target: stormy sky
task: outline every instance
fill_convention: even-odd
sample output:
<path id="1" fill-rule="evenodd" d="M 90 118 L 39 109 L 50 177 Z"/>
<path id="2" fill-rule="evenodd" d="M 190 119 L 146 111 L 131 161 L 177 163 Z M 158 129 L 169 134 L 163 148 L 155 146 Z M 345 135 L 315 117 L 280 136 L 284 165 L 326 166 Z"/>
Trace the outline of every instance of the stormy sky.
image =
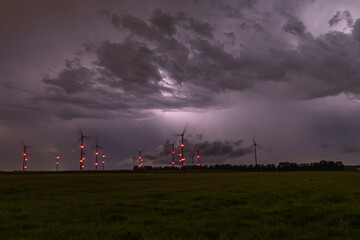
<path id="1" fill-rule="evenodd" d="M 106 169 L 130 169 L 137 150 L 143 150 L 146 165 L 170 164 L 169 144 L 175 143 L 177 149 L 180 138 L 176 135 L 185 129 L 186 157 L 188 161 L 196 150 L 200 148 L 202 164 L 226 163 L 237 164 L 254 164 L 252 144 L 254 138 L 258 144 L 258 164 L 276 164 L 281 161 L 310 162 L 322 160 L 342 161 L 346 164 L 359 164 L 360 144 L 360 6 L 357 0 L 242 0 L 235 1 L 205 0 L 170 1 L 166 0 L 91 0 L 87 1 L 73 0 L 56 1 L 40 0 L 2 0 L 0 7 L 0 170 L 20 170 L 22 166 L 22 142 L 29 146 L 29 170 L 54 170 L 56 154 L 61 154 L 60 170 L 78 169 L 80 127 L 88 138 L 85 143 L 86 155 L 85 169 L 94 169 L 94 146 L 97 138 L 107 156 Z"/>

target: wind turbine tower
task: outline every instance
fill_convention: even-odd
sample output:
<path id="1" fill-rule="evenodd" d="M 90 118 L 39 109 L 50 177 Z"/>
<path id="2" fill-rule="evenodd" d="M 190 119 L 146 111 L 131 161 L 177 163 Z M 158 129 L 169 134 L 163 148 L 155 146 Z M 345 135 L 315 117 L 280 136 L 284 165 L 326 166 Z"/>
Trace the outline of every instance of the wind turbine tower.
<path id="1" fill-rule="evenodd" d="M 253 140 L 254 151 L 255 161 L 255 168 L 257 165 L 257 144 L 255 140 Z"/>
<path id="2" fill-rule="evenodd" d="M 82 132 L 81 131 L 80 144 L 80 171 L 82 171 L 84 167 L 84 137 Z"/>
<path id="3" fill-rule="evenodd" d="M 178 136 L 181 136 L 181 143 L 180 145 L 181 149 L 181 153 L 179 154 L 180 158 L 180 161 L 182 168 L 185 164 L 185 159 L 186 161 L 184 154 L 184 138 L 185 128 L 182 133 L 183 134 L 178 134 Z"/>
<path id="4" fill-rule="evenodd" d="M 104 153 L 102 156 L 102 165 L 103 169 L 102 170 L 104 171 L 105 160 L 106 156 Z"/>
<path id="5" fill-rule="evenodd" d="M 98 143 L 98 140 L 96 140 L 95 151 L 95 169 L 97 172 L 98 168 L 98 162 L 99 148 L 100 147 Z"/>
<path id="6" fill-rule="evenodd" d="M 59 164 L 60 156 L 56 156 L 56 172 L 58 172 L 58 168 Z"/>
<path id="7" fill-rule="evenodd" d="M 197 166 L 200 167 L 200 151 L 198 148 L 197 153 L 197 162 L 198 160 Z"/>
<path id="8" fill-rule="evenodd" d="M 143 164 L 142 151 L 139 151 L 138 149 L 138 166 L 139 168 L 143 167 Z"/>
<path id="9" fill-rule="evenodd" d="M 80 144 L 80 171 L 84 170 L 85 164 L 84 166 L 85 158 L 85 152 L 84 139 L 89 137 L 84 136 L 82 131 L 80 128 L 80 140 L 79 138 Z"/>
<path id="10" fill-rule="evenodd" d="M 172 162 L 171 163 L 173 167 L 175 164 L 175 158 L 174 160 L 175 156 L 175 145 L 173 142 L 171 145 L 172 149 L 171 154 L 172 152 Z"/>
<path id="11" fill-rule="evenodd" d="M 27 168 L 28 156 L 27 148 L 29 148 L 29 146 L 26 146 L 24 143 L 23 146 L 23 170 L 22 168 L 23 172 L 26 172 Z"/>

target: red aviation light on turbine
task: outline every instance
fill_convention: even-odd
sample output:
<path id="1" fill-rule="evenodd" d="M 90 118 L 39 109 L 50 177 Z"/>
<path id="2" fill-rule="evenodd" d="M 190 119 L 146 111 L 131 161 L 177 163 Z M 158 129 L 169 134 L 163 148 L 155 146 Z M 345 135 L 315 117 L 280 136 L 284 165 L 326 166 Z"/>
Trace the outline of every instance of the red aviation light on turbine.
<path id="1" fill-rule="evenodd" d="M 97 152 L 94 154 L 99 155 L 99 153 Z"/>
<path id="2" fill-rule="evenodd" d="M 84 168 L 84 165 L 82 165 L 82 168 Z"/>
<path id="3" fill-rule="evenodd" d="M 176 164 L 174 163 L 176 162 L 172 161 L 172 165 Z"/>
<path id="4" fill-rule="evenodd" d="M 80 148 L 83 149 L 84 147 L 84 145 L 81 145 Z"/>
<path id="5" fill-rule="evenodd" d="M 200 158 L 200 155 L 197 155 L 197 158 Z"/>
<path id="6" fill-rule="evenodd" d="M 175 154 L 174 150 L 172 153 L 173 154 Z"/>
<path id="7" fill-rule="evenodd" d="M 184 144 L 179 145 L 182 147 L 184 147 Z"/>
<path id="8" fill-rule="evenodd" d="M 107 157 L 105 156 L 107 155 L 102 155 L 103 158 Z"/>
<path id="9" fill-rule="evenodd" d="M 57 155 L 56 159 L 60 159 L 59 155 L 58 157 Z"/>
<path id="10" fill-rule="evenodd" d="M 96 162 L 95 165 L 96 166 L 99 164 Z"/>
<path id="11" fill-rule="evenodd" d="M 28 153 L 23 153 L 23 156 L 26 156 L 27 154 Z"/>
<path id="12" fill-rule="evenodd" d="M 198 162 L 197 166 L 200 167 L 200 164 Z"/>
<path id="13" fill-rule="evenodd" d="M 27 169 L 27 166 L 24 166 L 25 169 Z"/>
<path id="14" fill-rule="evenodd" d="M 29 160 L 27 159 L 29 158 L 25 158 L 25 161 Z"/>

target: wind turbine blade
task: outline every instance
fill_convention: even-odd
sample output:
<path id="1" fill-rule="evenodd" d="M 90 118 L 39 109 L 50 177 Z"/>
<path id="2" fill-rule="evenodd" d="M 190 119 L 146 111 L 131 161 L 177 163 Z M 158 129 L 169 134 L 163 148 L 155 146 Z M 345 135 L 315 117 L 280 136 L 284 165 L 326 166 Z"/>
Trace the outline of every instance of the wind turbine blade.
<path id="1" fill-rule="evenodd" d="M 182 133 L 183 136 L 186 131 L 187 131 L 188 127 L 189 124 L 187 122 L 184 126 Z"/>
<path id="2" fill-rule="evenodd" d="M 83 136 L 83 131 L 81 126 L 77 126 L 79 127 L 77 129 L 80 135 Z"/>

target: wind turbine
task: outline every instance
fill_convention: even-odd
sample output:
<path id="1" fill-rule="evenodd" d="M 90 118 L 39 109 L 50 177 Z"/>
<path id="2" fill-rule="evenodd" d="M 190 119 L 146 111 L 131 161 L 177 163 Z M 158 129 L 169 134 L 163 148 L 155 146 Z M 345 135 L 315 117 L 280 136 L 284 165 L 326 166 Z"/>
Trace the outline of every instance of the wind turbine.
<path id="1" fill-rule="evenodd" d="M 197 166 L 200 167 L 200 149 L 198 149 L 197 152 L 197 163 L 198 161 Z"/>
<path id="2" fill-rule="evenodd" d="M 137 150 L 138 154 L 138 160 L 139 162 L 138 166 L 140 169 L 143 165 L 143 163 L 142 152 L 144 150 Z"/>
<path id="3" fill-rule="evenodd" d="M 255 140 L 254 138 L 253 143 L 254 151 L 255 163 L 255 167 L 257 167 L 257 145 L 258 145 Z"/>
<path id="4" fill-rule="evenodd" d="M 56 155 L 56 172 L 58 172 L 58 167 L 60 158 L 59 154 L 57 157 Z"/>
<path id="5" fill-rule="evenodd" d="M 181 134 L 177 134 L 177 136 L 181 136 L 181 146 L 180 144 L 181 149 L 181 153 L 179 154 L 180 158 L 180 161 L 182 168 L 185 164 L 185 159 L 186 161 L 184 154 L 184 136 L 186 128 L 184 128 L 182 133 Z"/>
<path id="6" fill-rule="evenodd" d="M 27 168 L 28 156 L 28 154 L 27 149 L 31 147 L 29 146 L 28 146 L 23 143 L 23 169 L 22 167 L 23 172 L 25 172 Z"/>
<path id="7" fill-rule="evenodd" d="M 102 165 L 103 169 L 102 170 L 104 171 L 105 160 L 106 156 L 104 153 L 102 156 Z"/>
<path id="8" fill-rule="evenodd" d="M 85 152 L 84 139 L 88 138 L 88 137 L 83 135 L 83 132 L 81 128 L 80 127 L 79 133 L 80 131 L 80 140 L 79 138 L 80 146 L 80 171 L 82 171 L 83 170 L 85 166 L 84 167 L 85 156 Z"/>
<path id="9" fill-rule="evenodd" d="M 175 164 L 174 157 L 175 159 L 175 145 L 174 141 L 171 145 L 171 150 L 172 158 L 172 162 L 171 163 L 173 167 Z"/>
<path id="10" fill-rule="evenodd" d="M 95 150 L 95 170 L 99 169 L 98 168 L 98 162 L 99 148 L 101 148 L 99 145 L 99 140 L 97 137 L 96 142 L 96 144 L 94 148 Z"/>

